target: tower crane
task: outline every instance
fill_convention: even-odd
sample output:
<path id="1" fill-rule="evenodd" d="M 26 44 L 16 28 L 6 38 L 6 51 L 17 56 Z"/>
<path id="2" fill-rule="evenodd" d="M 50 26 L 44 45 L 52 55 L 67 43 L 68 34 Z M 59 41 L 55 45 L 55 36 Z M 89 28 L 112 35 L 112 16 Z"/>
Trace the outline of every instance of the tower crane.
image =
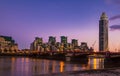
<path id="1" fill-rule="evenodd" d="M 92 43 L 92 48 L 94 48 L 94 46 L 96 43 L 96 41 L 94 41 L 93 45 Z"/>

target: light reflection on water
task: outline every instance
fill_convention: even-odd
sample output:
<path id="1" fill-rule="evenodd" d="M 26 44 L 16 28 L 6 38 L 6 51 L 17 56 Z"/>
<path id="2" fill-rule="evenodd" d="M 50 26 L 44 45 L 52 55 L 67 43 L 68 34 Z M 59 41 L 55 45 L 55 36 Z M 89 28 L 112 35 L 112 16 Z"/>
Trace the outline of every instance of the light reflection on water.
<path id="1" fill-rule="evenodd" d="M 61 61 L 50 60 L 30 58 L 20 58 L 16 57 L 18 58 L 12 57 L 0 57 L 0 76 L 30 76 L 42 74 L 51 73 L 62 72 L 69 71 L 84 70 L 95 69 L 99 69 L 104 68 L 104 59 L 89 59 L 87 63 L 86 64 L 78 63 L 77 64 L 69 63 Z"/>
<path id="2" fill-rule="evenodd" d="M 89 58 L 88 65 L 89 69 L 103 69 L 104 67 L 104 59 L 102 58 Z"/>

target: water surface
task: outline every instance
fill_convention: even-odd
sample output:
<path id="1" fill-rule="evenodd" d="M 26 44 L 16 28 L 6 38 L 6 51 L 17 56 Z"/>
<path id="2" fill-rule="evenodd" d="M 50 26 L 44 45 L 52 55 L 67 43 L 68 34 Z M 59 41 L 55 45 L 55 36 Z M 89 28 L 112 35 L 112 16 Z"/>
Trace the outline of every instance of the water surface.
<path id="1" fill-rule="evenodd" d="M 104 59 L 97 59 L 93 58 L 95 59 L 91 58 L 93 59 L 88 59 L 88 62 L 80 63 L 82 62 L 78 63 L 72 62 L 73 63 L 60 61 L 51 60 L 41 59 L 33 58 L 17 57 L 0 57 L 0 76 L 31 76 L 43 74 L 52 73 L 64 72 L 69 71 L 85 70 L 96 69 L 100 69 L 107 68 L 111 67 L 111 64 L 110 66 L 108 62 L 107 67 L 104 63 Z"/>

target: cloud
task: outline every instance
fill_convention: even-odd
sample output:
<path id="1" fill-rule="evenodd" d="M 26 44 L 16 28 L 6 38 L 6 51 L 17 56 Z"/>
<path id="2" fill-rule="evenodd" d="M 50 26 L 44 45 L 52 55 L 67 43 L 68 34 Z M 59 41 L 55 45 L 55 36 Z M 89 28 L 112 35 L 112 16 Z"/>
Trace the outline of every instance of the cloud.
<path id="1" fill-rule="evenodd" d="M 106 0 L 104 1 L 108 4 L 115 4 L 119 5 L 120 4 L 120 0 Z"/>
<path id="2" fill-rule="evenodd" d="M 105 0 L 105 3 L 110 4 L 113 2 L 110 0 Z"/>
<path id="3" fill-rule="evenodd" d="M 116 4 L 120 4 L 120 0 L 111 0 Z"/>
<path id="4" fill-rule="evenodd" d="M 114 16 L 108 19 L 111 20 L 120 19 L 120 15 L 115 15 L 117 16 Z"/>
<path id="5" fill-rule="evenodd" d="M 118 7 L 120 7 L 120 0 L 105 0 L 106 4 L 110 5 L 114 5 Z M 112 25 L 108 28 L 110 28 L 110 31 L 120 30 L 120 25 Z M 120 14 L 113 16 L 108 19 L 112 21 L 113 20 L 120 19 Z"/>
<path id="6" fill-rule="evenodd" d="M 105 3 L 109 5 L 117 5 L 117 7 L 120 7 L 120 0 L 105 0 Z M 117 15 L 116 15 L 108 19 L 111 20 L 120 19 L 120 14 L 119 14 Z"/>
<path id="7" fill-rule="evenodd" d="M 120 25 L 113 25 L 111 26 L 110 27 L 111 32 L 112 31 L 116 30 L 120 30 Z"/>

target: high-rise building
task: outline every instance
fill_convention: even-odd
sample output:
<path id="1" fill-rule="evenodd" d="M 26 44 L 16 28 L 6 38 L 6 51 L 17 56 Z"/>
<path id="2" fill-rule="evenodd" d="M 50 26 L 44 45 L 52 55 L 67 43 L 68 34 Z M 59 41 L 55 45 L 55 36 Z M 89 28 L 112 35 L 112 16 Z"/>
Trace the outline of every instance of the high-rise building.
<path id="1" fill-rule="evenodd" d="M 61 36 L 61 43 L 66 44 L 67 44 L 67 37 L 63 36 Z"/>
<path id="2" fill-rule="evenodd" d="M 56 37 L 50 36 L 49 35 L 49 39 L 48 43 L 51 45 L 55 45 L 56 41 Z"/>
<path id="3" fill-rule="evenodd" d="M 99 23 L 99 51 L 108 51 L 108 18 L 104 12 L 103 12 L 100 18 Z"/>
<path id="4" fill-rule="evenodd" d="M 34 40 L 32 44 L 31 42 L 30 49 L 35 51 L 37 50 L 40 50 L 40 46 L 44 45 L 43 44 L 43 39 L 38 37 L 35 37 L 35 40 Z"/>
<path id="5" fill-rule="evenodd" d="M 61 36 L 61 45 L 63 46 L 63 50 L 67 50 L 66 49 L 68 46 L 67 37 L 63 36 Z"/>
<path id="6" fill-rule="evenodd" d="M 74 39 L 72 39 L 72 46 L 74 47 L 78 46 L 78 40 Z"/>

